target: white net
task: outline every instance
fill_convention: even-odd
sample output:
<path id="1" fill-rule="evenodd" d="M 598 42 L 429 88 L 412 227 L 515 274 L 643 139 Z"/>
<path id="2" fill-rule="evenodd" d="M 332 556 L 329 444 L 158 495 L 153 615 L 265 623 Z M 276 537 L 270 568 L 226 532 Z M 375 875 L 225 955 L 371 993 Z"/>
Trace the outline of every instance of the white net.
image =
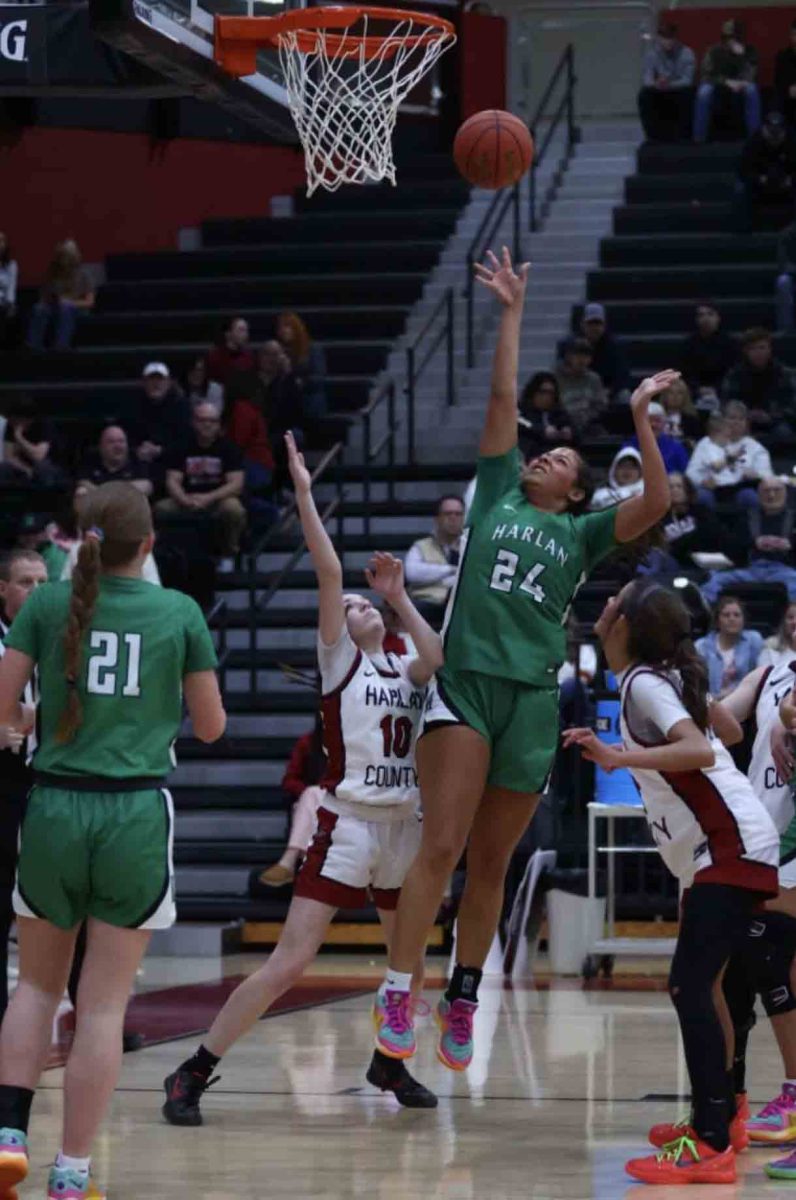
<path id="1" fill-rule="evenodd" d="M 386 179 L 396 184 L 391 138 L 401 102 L 455 40 L 455 35 L 444 27 L 418 23 L 409 12 L 385 34 L 383 18 L 375 20 L 362 11 L 350 29 L 322 29 L 282 30 L 277 42 L 292 114 L 305 154 L 308 196 L 320 187 L 332 192 L 345 183 L 361 184 Z"/>

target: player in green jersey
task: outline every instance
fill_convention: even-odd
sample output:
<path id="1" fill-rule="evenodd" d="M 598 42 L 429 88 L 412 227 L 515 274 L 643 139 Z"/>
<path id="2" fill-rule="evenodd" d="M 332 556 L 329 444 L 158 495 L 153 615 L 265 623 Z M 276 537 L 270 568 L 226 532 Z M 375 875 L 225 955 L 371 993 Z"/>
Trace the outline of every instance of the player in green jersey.
<path id="1" fill-rule="evenodd" d="M 445 664 L 429 692 L 417 754 L 424 819 L 421 849 L 406 879 L 399 903 L 388 974 L 379 992 L 378 1010 L 390 1013 L 377 1030 L 377 1048 L 402 1059 L 414 1053 L 409 985 L 410 973 L 440 905 L 446 883 L 467 845 L 467 880 L 458 915 L 457 961 L 451 983 L 437 1010 L 440 1060 L 453 1070 L 464 1070 L 472 1058 L 472 1028 L 482 967 L 497 928 L 508 862 L 535 810 L 550 773 L 558 738 L 557 672 L 564 658 L 566 618 L 576 589 L 595 565 L 620 543 L 635 540 L 663 517 L 669 506 L 668 477 L 646 413 L 650 400 L 679 377 L 669 370 L 643 382 L 630 400 L 644 470 L 644 493 L 608 510 L 585 513 L 591 491 L 586 463 L 574 448 L 554 448 L 523 466 L 518 453 L 517 365 L 528 263 L 515 272 L 505 247 L 501 263 L 490 253 L 488 266 L 477 266 L 478 279 L 501 301 L 502 313 L 485 424 L 480 443 L 476 489 L 444 630 Z"/>
<path id="2" fill-rule="evenodd" d="M 88 1177 L 92 1142 L 112 1096 L 121 1063 L 123 1019 L 132 983 L 153 929 L 173 924 L 172 805 L 163 783 L 173 764 L 172 746 L 181 725 L 184 696 L 196 736 L 209 743 L 222 735 L 226 719 L 215 676 L 216 654 L 204 617 L 194 601 L 181 593 L 152 587 L 141 578 L 142 566 L 154 543 L 149 502 L 128 483 L 109 483 L 90 493 L 79 519 L 84 538 L 71 582 L 47 584 L 30 597 L 8 634 L 0 667 L 0 724 L 29 729 L 32 714 L 18 701 L 34 669 L 38 667 L 40 740 L 34 760 L 34 784 L 23 826 L 14 903 L 18 926 L 20 977 L 0 1032 L 0 1196 L 6 1197 L 27 1173 L 27 1129 L 32 1098 L 49 1051 L 53 1021 L 67 981 L 77 930 L 88 921 L 88 946 L 78 997 L 75 1034 L 65 1070 L 63 1145 L 51 1171 L 48 1197 L 72 1200 L 100 1196 Z"/>

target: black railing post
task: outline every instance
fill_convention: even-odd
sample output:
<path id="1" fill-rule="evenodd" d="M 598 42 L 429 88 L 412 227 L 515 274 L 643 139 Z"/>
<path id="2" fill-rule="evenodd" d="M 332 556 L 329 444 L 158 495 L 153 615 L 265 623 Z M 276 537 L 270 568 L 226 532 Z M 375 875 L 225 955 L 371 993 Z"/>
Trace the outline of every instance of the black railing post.
<path id="1" fill-rule="evenodd" d="M 575 77 L 574 72 L 574 46 L 570 43 L 567 48 L 567 121 L 568 151 L 571 152 L 576 140 L 576 134 L 574 104 Z"/>
<path id="2" fill-rule="evenodd" d="M 363 424 L 363 455 L 362 474 L 363 496 L 363 532 L 366 537 L 370 536 L 371 473 L 371 410 L 367 409 L 364 415 Z"/>
<path id="3" fill-rule="evenodd" d="M 447 403 L 450 408 L 455 403 L 454 380 L 454 299 L 453 288 L 449 287 L 446 294 L 446 311 L 447 333 L 446 359 L 447 375 Z"/>
<path id="4" fill-rule="evenodd" d="M 337 507 L 336 511 L 337 525 L 337 544 L 336 549 L 340 564 L 343 577 L 345 573 L 345 549 L 343 500 L 345 495 L 344 488 L 344 452 L 342 445 L 335 461 L 335 472 Z"/>
<path id="5" fill-rule="evenodd" d="M 519 182 L 513 187 L 513 256 L 515 265 L 521 260 L 520 228 L 520 186 Z"/>
<path id="6" fill-rule="evenodd" d="M 415 459 L 415 348 L 411 346 L 406 349 L 407 381 L 406 389 L 407 401 L 407 460 L 410 465 L 414 465 Z"/>
<path id="7" fill-rule="evenodd" d="M 468 370 L 474 366 L 474 297 L 475 275 L 475 261 L 472 256 L 468 256 L 467 265 L 466 298 L 466 352 Z"/>
<path id="8" fill-rule="evenodd" d="M 394 380 L 390 379 L 387 393 L 389 438 L 388 439 L 388 456 L 389 476 L 387 486 L 387 492 L 388 500 L 392 503 L 395 499 L 395 441 L 396 425 L 395 421 L 396 389 Z"/>
<path id="9" fill-rule="evenodd" d="M 532 134 L 535 155 L 533 165 L 532 163 L 529 179 L 529 227 L 531 232 L 537 232 L 536 205 L 536 185 L 537 163 L 536 158 L 537 142 L 536 129 L 532 128 Z"/>

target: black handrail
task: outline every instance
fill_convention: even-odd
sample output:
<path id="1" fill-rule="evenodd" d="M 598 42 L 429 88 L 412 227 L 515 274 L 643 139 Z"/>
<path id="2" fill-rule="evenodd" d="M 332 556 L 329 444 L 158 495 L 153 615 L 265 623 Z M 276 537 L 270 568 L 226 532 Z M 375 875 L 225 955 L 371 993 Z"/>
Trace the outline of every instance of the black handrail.
<path id="1" fill-rule="evenodd" d="M 229 651 L 227 638 L 228 626 L 228 604 L 224 598 L 219 598 L 206 615 L 206 619 L 208 626 L 218 629 L 218 639 L 217 652 L 218 664 L 217 668 L 222 695 L 225 691 L 227 666 Z"/>
<path id="2" fill-rule="evenodd" d="M 513 206 L 513 255 L 516 262 L 521 258 L 520 232 L 520 186 L 519 182 L 511 187 L 502 189 L 497 192 L 485 213 L 467 252 L 465 293 L 466 301 L 466 359 L 468 368 L 473 368 L 475 357 L 474 307 L 475 283 L 474 265 L 481 261 L 487 249 L 491 248 L 493 240 L 503 221 L 509 206 Z"/>
<path id="3" fill-rule="evenodd" d="M 529 184 L 529 227 L 532 232 L 538 231 L 539 223 L 537 212 L 537 174 L 562 118 L 566 112 L 567 126 L 566 144 L 558 167 L 543 198 L 542 209 L 547 205 L 551 192 L 558 184 L 560 177 L 568 162 L 579 136 L 575 123 L 574 102 L 574 93 L 577 80 L 574 71 L 574 46 L 570 42 L 565 48 L 549 82 L 539 102 L 530 124 L 535 149 Z M 537 128 L 544 115 L 545 108 L 563 74 L 566 78 L 565 90 L 553 114 L 541 145 L 537 139 Z"/>
<path id="4" fill-rule="evenodd" d="M 398 426 L 396 422 L 396 385 L 393 377 L 387 377 L 369 403 L 359 414 L 363 423 L 363 454 L 362 473 L 363 495 L 363 532 L 366 537 L 370 537 L 372 465 L 386 447 L 388 452 L 389 473 L 387 483 L 387 497 L 390 502 L 395 502 L 395 437 Z M 371 446 L 372 415 L 386 399 L 387 407 L 387 430 L 374 447 Z"/>
<path id="5" fill-rule="evenodd" d="M 452 287 L 448 287 L 443 293 L 438 303 L 412 344 L 406 348 L 407 441 L 407 460 L 412 466 L 415 462 L 415 413 L 417 382 L 433 357 L 442 341 L 446 340 L 446 381 L 445 394 L 447 406 L 451 407 L 455 403 L 454 350 L 455 317 L 454 292 Z M 438 325 L 437 330 L 433 340 L 420 361 L 418 352 L 422 343 Z M 439 324 L 440 314 L 444 314 L 444 322 Z"/>

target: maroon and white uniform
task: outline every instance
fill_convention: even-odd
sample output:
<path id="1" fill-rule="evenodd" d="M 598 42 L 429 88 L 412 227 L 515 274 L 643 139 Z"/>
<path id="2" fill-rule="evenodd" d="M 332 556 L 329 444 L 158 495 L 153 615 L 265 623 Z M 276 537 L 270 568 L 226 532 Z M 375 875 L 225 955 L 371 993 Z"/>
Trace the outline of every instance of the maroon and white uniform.
<path id="1" fill-rule="evenodd" d="M 652 837 L 664 861 L 684 889 L 695 883 L 719 883 L 772 895 L 777 893 L 777 867 L 779 859 L 779 838 L 774 823 L 746 777 L 735 766 L 730 754 L 715 735 L 707 734 L 716 758 L 713 767 L 677 772 L 630 768 L 641 793 Z M 630 668 L 618 678 L 621 690 L 621 733 L 626 749 L 642 749 L 666 744 L 669 731 L 680 721 L 692 719 L 682 702 L 679 676 L 641 665 Z"/>
<path id="2" fill-rule="evenodd" d="M 326 793 L 317 814 L 317 828 L 294 888 L 294 893 L 340 907 L 354 908 L 366 905 L 371 895 L 378 908 L 393 909 L 397 904 L 400 887 L 420 845 L 420 800 L 414 754 L 417 730 L 425 698 L 426 687 L 416 687 L 409 678 L 410 660 L 393 654 L 365 655 L 344 630 L 334 647 L 317 642 L 322 686 L 323 741 L 328 763 L 321 784 Z"/>

